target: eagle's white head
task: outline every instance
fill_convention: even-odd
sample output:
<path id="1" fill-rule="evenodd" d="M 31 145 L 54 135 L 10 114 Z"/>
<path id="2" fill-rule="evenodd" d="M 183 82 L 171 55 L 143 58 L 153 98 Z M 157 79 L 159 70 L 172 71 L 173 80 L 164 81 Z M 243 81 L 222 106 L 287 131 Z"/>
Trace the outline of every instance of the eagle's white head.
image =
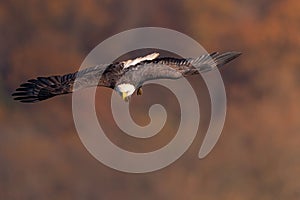
<path id="1" fill-rule="evenodd" d="M 127 83 L 122 83 L 124 84 L 120 84 L 115 87 L 115 90 L 119 93 L 123 100 L 127 101 L 130 96 L 134 93 L 136 89 L 134 85 Z"/>

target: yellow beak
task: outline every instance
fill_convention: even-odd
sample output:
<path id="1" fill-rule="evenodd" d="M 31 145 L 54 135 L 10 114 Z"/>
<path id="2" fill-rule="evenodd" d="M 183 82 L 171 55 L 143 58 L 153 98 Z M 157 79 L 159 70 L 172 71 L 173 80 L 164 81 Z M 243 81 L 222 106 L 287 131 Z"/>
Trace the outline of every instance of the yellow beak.
<path id="1" fill-rule="evenodd" d="M 127 92 L 122 92 L 122 98 L 125 102 L 126 100 L 127 94 L 125 93 Z"/>

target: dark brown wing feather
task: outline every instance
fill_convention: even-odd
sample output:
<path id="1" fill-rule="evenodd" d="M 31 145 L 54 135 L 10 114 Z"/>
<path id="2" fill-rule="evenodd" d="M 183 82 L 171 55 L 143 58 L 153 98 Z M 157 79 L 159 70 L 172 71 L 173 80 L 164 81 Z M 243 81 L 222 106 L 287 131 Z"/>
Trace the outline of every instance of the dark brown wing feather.
<path id="1" fill-rule="evenodd" d="M 24 103 L 32 103 L 45 100 L 55 96 L 60 95 L 71 93 L 75 90 L 88 87 L 97 86 L 97 85 L 101 86 L 105 86 L 109 87 L 109 83 L 105 78 L 101 79 L 103 71 L 110 65 L 101 65 L 89 68 L 80 71 L 60 76 L 60 75 L 55 76 L 43 77 L 39 77 L 35 79 L 31 79 L 24 83 L 20 85 L 12 95 L 14 99 Z"/>
<path id="2" fill-rule="evenodd" d="M 207 72 L 222 66 L 241 55 L 241 53 L 237 52 L 228 52 L 222 54 L 215 52 L 215 53 L 203 55 L 197 58 L 177 59 L 179 58 L 158 58 L 150 61 L 146 61 L 139 63 L 136 65 L 128 68 L 126 73 L 119 80 L 118 84 L 125 83 L 129 83 L 133 84 L 138 87 L 148 80 L 163 79 L 177 79 L 182 77 L 191 75 L 201 73 Z"/>
<path id="3" fill-rule="evenodd" d="M 236 58 L 242 54 L 239 52 L 228 52 L 220 54 L 221 53 L 215 52 L 210 54 L 206 54 L 196 58 L 184 58 L 180 59 L 174 58 L 159 58 L 152 61 L 152 63 L 157 64 L 162 64 L 169 68 L 174 69 L 179 72 L 184 76 L 192 75 L 193 74 L 198 73 L 202 73 L 210 71 L 216 68 L 217 67 L 219 68 L 223 66 L 232 60 Z"/>

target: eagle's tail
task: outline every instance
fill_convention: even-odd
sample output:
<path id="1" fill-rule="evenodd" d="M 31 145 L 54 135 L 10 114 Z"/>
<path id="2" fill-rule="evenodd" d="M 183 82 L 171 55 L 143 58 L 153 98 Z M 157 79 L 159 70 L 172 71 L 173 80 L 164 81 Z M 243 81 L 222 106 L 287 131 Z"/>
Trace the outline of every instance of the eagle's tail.
<path id="1" fill-rule="evenodd" d="M 68 74 L 61 76 L 60 76 L 39 77 L 35 79 L 31 79 L 24 83 L 20 85 L 12 95 L 14 99 L 24 103 L 32 103 L 45 100 L 52 97 L 59 95 L 71 93 L 73 87 L 74 81 L 76 77 L 76 73 L 70 73 L 72 74 Z"/>

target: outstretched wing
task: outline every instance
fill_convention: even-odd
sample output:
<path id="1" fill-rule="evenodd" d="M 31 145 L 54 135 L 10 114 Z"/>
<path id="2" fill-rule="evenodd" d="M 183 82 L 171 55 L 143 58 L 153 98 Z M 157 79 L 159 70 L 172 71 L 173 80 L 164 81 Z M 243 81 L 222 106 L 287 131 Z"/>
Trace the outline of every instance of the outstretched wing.
<path id="1" fill-rule="evenodd" d="M 159 58 L 152 60 L 148 61 L 144 61 L 137 64 L 128 68 L 125 74 L 119 79 L 119 83 L 133 83 L 138 86 L 142 85 L 145 81 L 157 79 L 177 79 L 182 77 L 209 71 L 213 70 L 217 67 L 221 67 L 232 60 L 238 57 L 242 53 L 236 52 L 228 52 L 222 54 L 215 52 L 215 53 L 203 55 L 197 58 L 180 59 L 174 58 Z"/>
<path id="2" fill-rule="evenodd" d="M 107 82 L 105 78 L 101 78 L 101 76 L 104 71 L 109 65 L 97 65 L 97 66 L 89 68 L 73 73 L 66 74 L 61 76 L 59 75 L 55 76 L 43 77 L 39 77 L 35 79 L 31 79 L 24 83 L 20 85 L 12 95 L 14 99 L 24 103 L 32 103 L 40 101 L 59 95 L 71 93 L 76 90 L 83 88 L 95 86 L 99 85 L 100 86 L 104 86 L 109 87 L 109 83 Z"/>
<path id="3" fill-rule="evenodd" d="M 59 95 L 71 93 L 79 89 L 96 86 L 102 86 L 107 87 L 114 88 L 115 84 L 119 77 L 123 75 L 125 69 L 144 61 L 149 61 L 155 59 L 160 54 L 156 53 L 152 53 L 143 57 L 139 57 L 132 60 L 129 60 L 117 63 L 99 65 L 76 72 L 60 76 L 39 77 L 35 79 L 31 79 L 24 83 L 20 85 L 20 87 L 16 89 L 16 92 L 12 94 L 15 100 L 26 103 L 32 103 L 40 101 Z"/>

